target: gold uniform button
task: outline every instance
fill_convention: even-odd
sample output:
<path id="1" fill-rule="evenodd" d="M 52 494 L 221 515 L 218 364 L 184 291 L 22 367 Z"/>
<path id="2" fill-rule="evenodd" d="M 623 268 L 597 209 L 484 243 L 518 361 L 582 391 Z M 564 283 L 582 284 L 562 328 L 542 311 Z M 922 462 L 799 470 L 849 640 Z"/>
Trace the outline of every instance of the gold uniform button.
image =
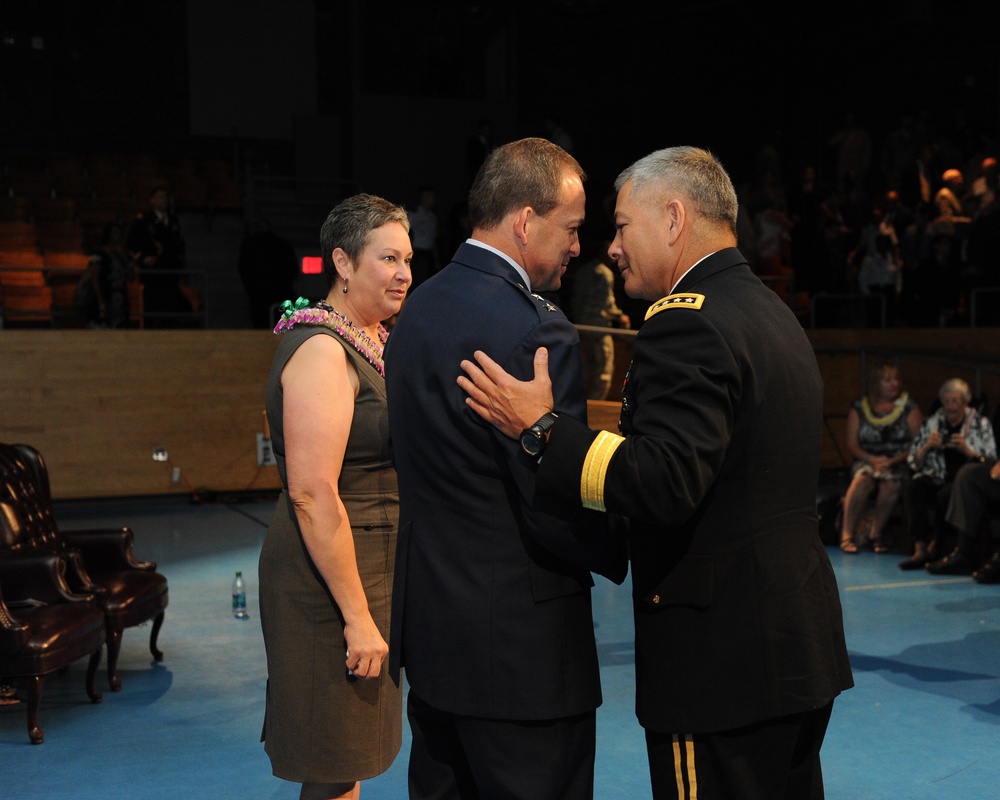
<path id="1" fill-rule="evenodd" d="M 653 604 L 658 604 L 660 601 L 660 597 L 658 594 L 653 596 L 651 600 Z"/>

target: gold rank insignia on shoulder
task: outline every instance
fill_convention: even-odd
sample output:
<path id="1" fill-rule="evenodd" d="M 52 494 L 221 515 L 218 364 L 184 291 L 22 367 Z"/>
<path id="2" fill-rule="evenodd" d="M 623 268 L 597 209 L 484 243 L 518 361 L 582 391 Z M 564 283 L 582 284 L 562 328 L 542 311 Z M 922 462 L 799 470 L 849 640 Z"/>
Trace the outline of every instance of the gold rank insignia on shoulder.
<path id="1" fill-rule="evenodd" d="M 556 306 L 537 293 L 531 293 L 533 297 L 544 305 L 546 311 L 550 312 L 554 312 L 557 310 Z"/>
<path id="2" fill-rule="evenodd" d="M 700 310 L 705 300 L 705 295 L 693 293 L 679 293 L 667 296 L 657 301 L 650 306 L 645 315 L 644 320 L 648 320 L 654 315 L 664 310 L 671 308 L 686 308 L 696 310 Z"/>

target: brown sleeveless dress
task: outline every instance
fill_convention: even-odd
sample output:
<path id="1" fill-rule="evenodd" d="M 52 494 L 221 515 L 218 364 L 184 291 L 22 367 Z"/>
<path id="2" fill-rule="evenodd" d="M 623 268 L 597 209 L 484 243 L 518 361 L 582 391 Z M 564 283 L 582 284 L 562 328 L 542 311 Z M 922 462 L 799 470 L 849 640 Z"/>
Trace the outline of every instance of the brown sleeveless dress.
<path id="1" fill-rule="evenodd" d="M 349 782 L 372 777 L 387 770 L 400 749 L 402 733 L 402 693 L 384 669 L 377 680 L 354 679 L 346 674 L 343 618 L 305 548 L 287 492 L 283 437 L 281 371 L 298 347 L 311 335 L 331 335 L 341 343 L 361 379 L 339 487 L 353 530 L 359 571 L 373 619 L 388 642 L 399 499 L 395 472 L 389 456 L 385 380 L 368 361 L 334 331 L 322 326 L 299 326 L 283 334 L 271 369 L 266 391 L 266 407 L 278 469 L 284 486 L 262 547 L 259 562 L 260 615 L 267 658 L 268 677 L 264 728 L 261 736 L 275 776 L 294 782 Z"/>

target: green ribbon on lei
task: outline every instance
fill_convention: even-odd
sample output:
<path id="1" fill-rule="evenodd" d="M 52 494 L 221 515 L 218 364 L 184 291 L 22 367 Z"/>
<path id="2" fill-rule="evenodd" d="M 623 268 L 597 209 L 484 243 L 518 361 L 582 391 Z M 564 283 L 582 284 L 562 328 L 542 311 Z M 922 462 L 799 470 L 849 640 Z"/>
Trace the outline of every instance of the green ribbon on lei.
<path id="1" fill-rule="evenodd" d="M 284 301 L 280 306 L 284 319 L 287 320 L 297 311 L 308 307 L 312 304 L 308 299 L 300 296 L 293 302 L 289 300 Z"/>

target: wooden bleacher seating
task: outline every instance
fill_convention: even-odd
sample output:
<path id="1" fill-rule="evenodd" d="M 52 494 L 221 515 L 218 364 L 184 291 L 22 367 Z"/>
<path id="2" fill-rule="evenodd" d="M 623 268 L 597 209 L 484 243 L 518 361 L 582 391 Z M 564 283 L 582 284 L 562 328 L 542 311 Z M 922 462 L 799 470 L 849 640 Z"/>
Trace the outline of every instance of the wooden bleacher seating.
<path id="1" fill-rule="evenodd" d="M 60 327 L 72 327 L 85 322 L 76 306 L 75 300 L 77 285 L 89 268 L 90 257 L 82 252 L 46 252 L 43 256 L 46 280 L 52 289 L 52 310 L 54 318 L 58 318 Z"/>
<path id="2" fill-rule="evenodd" d="M 22 196 L 12 196 L 5 192 L 0 198 L 0 223 L 19 221 L 27 222 L 29 218 L 29 206 L 26 198 Z"/>
<path id="3" fill-rule="evenodd" d="M 41 255 L 35 250 L 0 250 L 0 312 L 5 326 L 23 323 L 34 325 L 41 323 L 51 324 L 52 318 L 51 312 L 52 296 L 51 288 L 46 285 Z"/>
<path id="4" fill-rule="evenodd" d="M 38 268 L 20 269 L 11 268 L 0 270 L 0 286 L 45 286 L 45 275 L 42 269 Z"/>
<path id="5" fill-rule="evenodd" d="M 60 196 L 53 197 L 49 196 L 29 198 L 31 215 L 36 225 L 66 223 L 72 223 L 76 216 L 76 204 L 73 198 Z"/>
<path id="6" fill-rule="evenodd" d="M 48 270 L 64 270 L 81 271 L 86 270 L 89 264 L 89 256 L 83 252 L 47 252 L 42 255 L 43 265 Z"/>
<path id="7" fill-rule="evenodd" d="M 15 286 L 13 279 L 0 282 L 0 311 L 3 326 L 47 324 L 72 327 L 83 322 L 72 303 L 75 286 L 84 269 L 82 259 L 99 248 L 106 225 L 116 222 L 126 227 L 148 208 L 148 191 L 157 184 L 167 185 L 177 209 L 205 213 L 210 221 L 216 211 L 239 211 L 243 205 L 242 188 L 233 175 L 233 167 L 225 158 L 198 158 L 176 153 L 162 158 L 154 154 L 92 153 L 86 154 L 63 150 L 26 149 L 0 151 L 0 272 L 6 267 L 44 271 L 44 280 Z M 143 328 L 143 301 L 141 284 L 128 284 L 132 326 Z M 56 255 L 65 255 L 67 260 L 57 264 Z M 191 303 L 200 308 L 200 298 L 194 296 Z"/>
<path id="8" fill-rule="evenodd" d="M 32 222 L 25 220 L 14 220 L 10 221 L 0 221 L 0 252 L 16 252 L 37 251 L 38 243 L 38 234 L 36 226 Z"/>
<path id="9" fill-rule="evenodd" d="M 36 249 L 32 248 L 30 249 L 0 249 L 0 268 L 41 269 L 44 265 L 43 257 Z M 0 282 L 2 282 L 2 273 L 6 271 L 5 269 L 0 269 Z"/>
<path id="10" fill-rule="evenodd" d="M 64 253 L 84 253 L 84 230 L 78 223 L 72 220 L 66 220 L 37 223 L 39 247 L 43 253 L 59 252 Z"/>

